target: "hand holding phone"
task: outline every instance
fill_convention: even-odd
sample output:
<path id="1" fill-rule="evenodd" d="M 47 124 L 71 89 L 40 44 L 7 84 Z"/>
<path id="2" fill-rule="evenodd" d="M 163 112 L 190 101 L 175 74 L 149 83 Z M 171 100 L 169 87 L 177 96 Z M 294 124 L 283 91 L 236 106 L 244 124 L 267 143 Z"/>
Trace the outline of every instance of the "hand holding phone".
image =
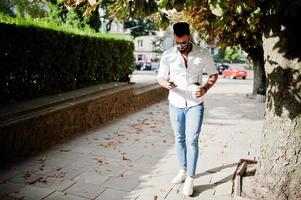
<path id="1" fill-rule="evenodd" d="M 173 81 L 169 80 L 168 83 L 167 89 L 172 89 L 176 87 L 177 87 Z"/>

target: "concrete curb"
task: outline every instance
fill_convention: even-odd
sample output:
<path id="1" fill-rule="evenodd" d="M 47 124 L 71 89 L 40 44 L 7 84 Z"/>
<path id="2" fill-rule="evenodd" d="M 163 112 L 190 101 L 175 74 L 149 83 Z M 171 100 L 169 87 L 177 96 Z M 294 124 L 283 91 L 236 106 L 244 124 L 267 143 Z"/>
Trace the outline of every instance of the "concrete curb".
<path id="1" fill-rule="evenodd" d="M 107 86 L 102 89 L 92 90 L 87 88 L 88 92 L 84 90 L 73 92 L 73 94 L 66 93 L 65 97 L 61 97 L 61 100 L 52 101 L 48 104 L 38 106 L 27 109 L 18 109 L 10 113 L 6 112 L 6 115 L 2 114 L 0 120 L 0 127 L 1 131 L 0 138 L 0 154 L 2 159 L 11 159 L 19 155 L 23 156 L 30 155 L 73 136 L 86 132 L 112 120 L 136 111 L 154 103 L 161 101 L 167 97 L 168 91 L 164 89 L 155 83 L 145 85 L 123 84 L 113 87 Z"/>

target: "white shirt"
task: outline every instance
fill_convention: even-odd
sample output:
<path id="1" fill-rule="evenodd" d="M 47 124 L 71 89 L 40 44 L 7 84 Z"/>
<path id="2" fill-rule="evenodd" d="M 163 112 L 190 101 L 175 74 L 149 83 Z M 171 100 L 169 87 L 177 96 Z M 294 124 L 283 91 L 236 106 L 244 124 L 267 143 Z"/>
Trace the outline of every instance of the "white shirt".
<path id="1" fill-rule="evenodd" d="M 181 54 L 177 49 L 176 46 L 169 49 L 164 52 L 161 58 L 160 65 L 157 78 L 163 78 L 167 80 L 173 81 L 177 87 L 170 90 L 168 98 L 170 103 L 176 107 L 181 108 L 187 107 L 191 107 L 199 104 L 203 102 L 203 98 L 194 98 L 192 95 L 192 89 L 193 83 L 198 82 L 202 85 L 202 78 L 203 70 L 208 73 L 208 75 L 216 74 L 217 72 L 212 58 L 210 54 L 206 48 L 202 48 L 195 45 L 194 44 L 192 49 L 188 56 L 187 68 L 186 68 L 184 59 Z"/>

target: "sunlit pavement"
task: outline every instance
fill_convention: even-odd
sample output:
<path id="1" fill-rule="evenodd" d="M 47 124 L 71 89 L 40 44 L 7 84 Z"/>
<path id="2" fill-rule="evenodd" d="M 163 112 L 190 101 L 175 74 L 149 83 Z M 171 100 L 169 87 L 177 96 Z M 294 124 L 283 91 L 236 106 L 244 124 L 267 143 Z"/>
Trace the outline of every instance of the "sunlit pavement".
<path id="1" fill-rule="evenodd" d="M 178 171 L 177 159 L 175 154 L 174 139 L 168 116 L 168 102 L 164 101 L 127 116 L 121 118 L 92 131 L 77 137 L 62 144 L 56 145 L 38 155 L 16 163 L 9 164 L 0 175 L 0 194 L 7 194 L 11 197 L 34 200 L 39 199 L 67 199 L 78 200 L 82 199 L 113 200 L 129 199 L 146 200 L 162 199 L 175 200 L 191 199 L 222 200 L 231 199 L 232 183 L 231 179 L 237 163 L 241 158 L 256 159 L 263 121 L 264 105 L 246 97 L 251 91 L 253 82 L 251 78 L 233 80 L 220 78 L 218 84 L 207 93 L 205 101 L 205 116 L 200 141 L 200 153 L 195 182 L 194 193 L 193 197 L 185 197 L 182 193 L 182 184 L 175 185 L 171 183 L 171 179 Z M 156 73 L 151 71 L 146 72 L 142 71 L 133 75 L 132 82 L 155 81 Z M 11 198 L 2 196 L 1 200 Z"/>

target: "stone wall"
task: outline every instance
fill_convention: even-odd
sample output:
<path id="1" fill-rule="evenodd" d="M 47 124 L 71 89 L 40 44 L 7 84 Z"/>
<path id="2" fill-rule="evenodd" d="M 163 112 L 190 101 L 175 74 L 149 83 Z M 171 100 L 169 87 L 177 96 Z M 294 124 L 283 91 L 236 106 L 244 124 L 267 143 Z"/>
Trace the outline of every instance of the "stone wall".
<path id="1" fill-rule="evenodd" d="M 157 84 L 154 84 L 138 88 L 132 85 L 127 85 L 106 91 L 95 93 L 91 95 L 86 95 L 82 98 L 71 99 L 54 105 L 19 116 L 0 124 L 0 157 L 3 159 L 11 159 L 17 156 L 25 156 L 34 154 L 56 143 L 61 142 L 76 135 L 84 133 L 89 130 L 96 128 L 103 124 L 121 116 L 125 116 L 128 114 L 160 101 L 167 97 L 168 91 Z"/>

